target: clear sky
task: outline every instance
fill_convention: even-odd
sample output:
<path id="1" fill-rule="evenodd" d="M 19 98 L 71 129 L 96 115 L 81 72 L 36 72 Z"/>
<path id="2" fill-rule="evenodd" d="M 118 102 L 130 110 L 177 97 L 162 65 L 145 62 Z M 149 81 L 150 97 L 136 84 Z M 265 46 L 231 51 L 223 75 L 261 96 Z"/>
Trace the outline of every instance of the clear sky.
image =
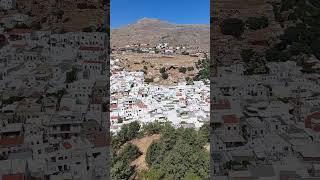
<path id="1" fill-rule="evenodd" d="M 209 24 L 210 20 L 209 16 L 210 14 L 210 0 L 110 0 L 110 9 L 111 28 L 117 28 L 126 25 L 131 24 L 144 17 L 151 18 L 155 18 L 168 21 L 173 23 L 182 24 Z"/>

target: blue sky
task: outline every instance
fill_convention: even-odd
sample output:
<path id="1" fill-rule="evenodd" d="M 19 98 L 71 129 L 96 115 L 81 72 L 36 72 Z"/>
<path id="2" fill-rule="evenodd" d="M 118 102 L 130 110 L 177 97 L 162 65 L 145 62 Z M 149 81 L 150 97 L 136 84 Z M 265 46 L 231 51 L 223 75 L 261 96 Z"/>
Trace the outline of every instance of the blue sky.
<path id="1" fill-rule="evenodd" d="M 209 24 L 210 20 L 209 16 L 210 10 L 210 0 L 111 0 L 110 9 L 111 7 L 111 23 L 111 28 L 117 28 L 129 24 L 131 24 L 144 17 L 155 18 L 168 21 L 173 23 L 182 24 Z"/>

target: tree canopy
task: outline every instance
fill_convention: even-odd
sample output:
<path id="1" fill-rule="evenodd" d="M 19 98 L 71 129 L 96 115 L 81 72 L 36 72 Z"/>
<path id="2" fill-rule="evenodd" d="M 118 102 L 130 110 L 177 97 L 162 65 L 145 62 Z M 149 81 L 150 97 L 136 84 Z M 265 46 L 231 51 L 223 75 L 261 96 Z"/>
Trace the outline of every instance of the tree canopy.
<path id="1" fill-rule="evenodd" d="M 244 30 L 245 24 L 241 19 L 233 18 L 229 18 L 222 21 L 222 23 L 220 25 L 222 34 L 227 35 L 231 35 L 235 37 L 239 37 L 243 34 Z"/>

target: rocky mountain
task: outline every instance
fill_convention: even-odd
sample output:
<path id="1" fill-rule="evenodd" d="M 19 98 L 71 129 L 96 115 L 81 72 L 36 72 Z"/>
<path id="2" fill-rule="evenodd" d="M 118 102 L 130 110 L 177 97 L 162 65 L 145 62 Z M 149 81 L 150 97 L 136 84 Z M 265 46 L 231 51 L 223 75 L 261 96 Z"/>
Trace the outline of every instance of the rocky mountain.
<path id="1" fill-rule="evenodd" d="M 256 52 L 258 56 L 264 56 L 266 50 L 273 46 L 277 41 L 278 37 L 283 31 L 283 29 L 278 22 L 275 21 L 273 4 L 279 3 L 279 0 L 238 0 L 236 4 L 231 0 L 211 0 L 211 4 L 216 8 L 211 8 L 211 23 L 212 28 L 211 45 L 213 50 L 212 54 L 212 59 L 216 59 L 219 64 L 231 64 L 242 60 L 241 52 L 246 49 L 252 49 Z M 238 20 L 244 24 L 244 29 L 239 37 L 234 37 L 222 31 L 223 26 L 222 25 L 225 20 L 230 20 L 234 19 Z M 267 19 L 267 26 L 256 28 L 250 28 L 250 26 L 259 25 L 261 17 Z M 239 27 L 233 27 L 232 23 L 229 23 L 229 28 L 232 28 L 233 32 Z"/>
<path id="2" fill-rule="evenodd" d="M 127 45 L 136 43 L 145 44 L 155 45 L 161 42 L 165 42 L 170 44 L 174 46 L 177 45 L 182 45 L 187 46 L 193 49 L 197 49 L 205 51 L 209 51 L 209 47 L 210 29 L 209 25 L 181 24 L 175 24 L 157 19 L 149 18 L 143 18 L 133 24 L 128 25 L 123 27 L 111 30 L 111 45 L 114 47 L 123 47 Z"/>
<path id="3" fill-rule="evenodd" d="M 105 17 L 109 15 L 110 8 L 110 4 L 106 1 L 94 0 L 81 0 L 77 1 L 65 0 L 52 0 L 48 1 L 44 0 L 17 0 L 17 11 L 23 14 L 29 15 L 30 19 L 30 23 L 26 23 L 26 26 L 35 30 L 50 30 L 56 32 L 71 32 L 87 30 L 85 31 L 91 30 L 91 29 L 95 31 L 105 23 L 108 24 L 109 17 Z"/>

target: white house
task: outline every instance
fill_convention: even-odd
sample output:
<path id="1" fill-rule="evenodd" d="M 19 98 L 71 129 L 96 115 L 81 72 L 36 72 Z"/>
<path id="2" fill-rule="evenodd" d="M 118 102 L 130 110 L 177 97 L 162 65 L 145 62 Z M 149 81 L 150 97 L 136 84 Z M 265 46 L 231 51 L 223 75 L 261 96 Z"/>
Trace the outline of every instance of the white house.
<path id="1" fill-rule="evenodd" d="M 16 0 L 0 0 L 0 8 L 7 10 L 11 9 L 15 9 L 16 7 Z"/>

